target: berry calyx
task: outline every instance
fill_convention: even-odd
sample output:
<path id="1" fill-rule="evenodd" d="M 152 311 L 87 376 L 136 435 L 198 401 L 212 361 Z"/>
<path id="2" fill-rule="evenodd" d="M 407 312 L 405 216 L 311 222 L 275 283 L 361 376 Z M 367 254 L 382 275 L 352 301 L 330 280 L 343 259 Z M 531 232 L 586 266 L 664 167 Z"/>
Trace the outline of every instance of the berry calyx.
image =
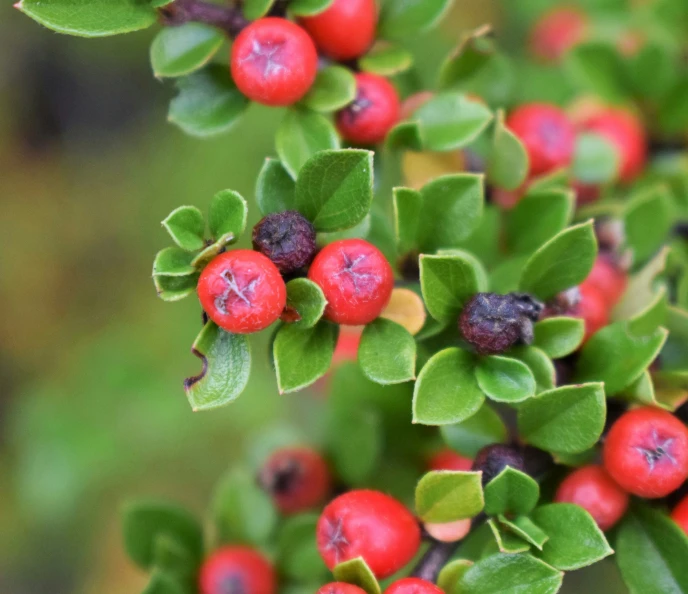
<path id="1" fill-rule="evenodd" d="M 225 594 L 229 592 L 243 592 L 253 594 L 275 594 L 277 590 L 275 571 L 272 566 L 262 554 L 252 548 L 241 546 L 229 546 L 217 550 L 207 558 L 200 569 L 199 580 L 199 594 Z"/>
<path id="2" fill-rule="evenodd" d="M 365 590 L 357 586 L 343 582 L 332 582 L 321 587 L 317 592 L 317 594 L 366 594 Z"/>
<path id="3" fill-rule="evenodd" d="M 270 106 L 284 106 L 293 104 L 302 98 L 310 88 L 316 78 L 318 57 L 314 43 L 306 32 L 299 26 L 285 19 L 270 17 L 257 20 L 244 29 L 234 41 L 231 52 L 231 71 L 233 80 L 241 92 L 251 100 Z"/>
<path id="4" fill-rule="evenodd" d="M 377 22 L 377 12 L 375 0 L 335 0 L 328 8 L 316 15 L 300 19 L 300 23 L 308 32 L 319 49 L 332 59 L 343 61 L 355 59 L 364 54 L 370 47 L 374 41 Z"/>
<path id="5" fill-rule="evenodd" d="M 364 559 L 376 577 L 382 579 L 395 573 L 409 563 L 420 547 L 420 528 L 414 516 L 397 500 L 380 492 L 368 490 L 354 490 L 339 496 L 326 506 L 318 522 L 316 530 L 318 549 L 327 567 L 331 569 L 340 563 L 360 556 Z"/>
<path id="6" fill-rule="evenodd" d="M 621 299 L 626 289 L 628 279 L 626 272 L 614 264 L 610 258 L 600 254 L 596 259 L 592 269 L 588 276 L 583 282 L 581 286 L 585 286 L 589 285 L 595 287 L 603 297 L 608 307 L 613 308 Z"/>
<path id="7" fill-rule="evenodd" d="M 493 444 L 483 447 L 477 454 L 472 466 L 472 471 L 482 471 L 482 484 L 484 486 L 496 477 L 508 466 L 520 471 L 525 471 L 525 463 L 523 455 L 518 447 L 500 444 Z"/>
<path id="8" fill-rule="evenodd" d="M 525 293 L 512 293 L 505 295 L 490 293 L 478 293 L 471 298 L 465 306 L 460 316 L 459 327 L 464 339 L 472 345 L 480 355 L 501 354 L 518 342 L 529 344 L 533 339 L 533 324 L 539 317 L 544 305 Z"/>
<path id="9" fill-rule="evenodd" d="M 328 303 L 324 315 L 326 319 L 339 324 L 348 325 L 363 325 L 371 322 L 379 316 L 391 297 L 394 281 L 392 268 L 381 252 L 373 245 L 361 239 L 348 239 L 334 242 L 322 249 L 315 258 L 309 270 L 308 278 L 321 287 Z"/>
<path id="10" fill-rule="evenodd" d="M 684 497 L 673 510 L 671 514 L 671 518 L 679 525 L 684 532 L 688 535 L 688 497 Z"/>
<path id="11" fill-rule="evenodd" d="M 267 215 L 254 227 L 252 236 L 253 248 L 267 257 L 276 265 L 281 274 L 288 275 L 298 271 L 308 265 L 314 257 L 317 250 L 316 241 L 316 233 L 312 224 L 302 215 L 295 211 L 286 211 Z"/>
<path id="12" fill-rule="evenodd" d="M 359 72 L 356 76 L 357 94 L 355 100 L 337 113 L 336 118 L 337 129 L 345 140 L 353 143 L 365 145 L 377 144 L 383 141 L 389 131 L 399 120 L 401 107 L 399 96 L 394 86 L 386 78 L 373 74 Z"/>
<path id="13" fill-rule="evenodd" d="M 542 103 L 531 103 L 519 107 L 510 113 L 506 122 L 507 127 L 524 143 L 529 159 L 529 176 L 536 176 L 545 174 L 570 165 L 573 159 L 575 144 L 575 129 L 564 111 L 553 105 Z"/>
<path id="14" fill-rule="evenodd" d="M 259 483 L 272 497 L 279 510 L 284 514 L 293 514 L 319 506 L 328 496 L 331 486 L 331 476 L 327 464 L 321 455 L 315 450 L 304 447 L 279 449 L 270 456 L 261 469 L 259 475 Z"/>
<path id="15" fill-rule="evenodd" d="M 398 580 L 392 583 L 384 592 L 384 594 L 444 594 L 444 591 L 434 584 L 428 581 L 418 578 L 409 577 Z"/>
<path id="16" fill-rule="evenodd" d="M 461 455 L 448 448 L 444 448 L 436 453 L 428 460 L 428 467 L 430 470 L 437 471 L 447 470 L 452 471 L 467 471 L 471 469 L 472 464 L 472 460 Z"/>
<path id="17" fill-rule="evenodd" d="M 629 500 L 628 494 L 615 483 L 601 466 L 590 465 L 575 470 L 564 479 L 557 490 L 554 500 L 558 502 L 571 503 L 578 505 L 589 512 L 601 530 L 606 531 L 615 525 L 624 514 L 628 506 Z"/>
<path id="18" fill-rule="evenodd" d="M 546 63 L 559 63 L 566 53 L 585 39 L 588 33 L 589 25 L 587 16 L 581 11 L 571 7 L 558 7 L 544 13 L 536 22 L 531 31 L 529 44 L 532 54 L 537 58 Z"/>
<path id="19" fill-rule="evenodd" d="M 679 487 L 688 477 L 688 428 L 669 412 L 649 407 L 642 407 L 630 411 L 621 416 L 612 427 L 605 442 L 603 452 L 604 466 L 609 475 L 623 488 L 632 494 L 647 498 L 657 498 L 667 495 Z"/>
<path id="20" fill-rule="evenodd" d="M 226 331 L 241 334 L 253 333 L 266 328 L 278 319 L 286 304 L 286 286 L 276 266 L 265 255 L 249 250 L 234 250 L 218 255 L 208 264 L 201 274 L 198 282 L 197 291 L 202 306 L 209 318 Z"/>

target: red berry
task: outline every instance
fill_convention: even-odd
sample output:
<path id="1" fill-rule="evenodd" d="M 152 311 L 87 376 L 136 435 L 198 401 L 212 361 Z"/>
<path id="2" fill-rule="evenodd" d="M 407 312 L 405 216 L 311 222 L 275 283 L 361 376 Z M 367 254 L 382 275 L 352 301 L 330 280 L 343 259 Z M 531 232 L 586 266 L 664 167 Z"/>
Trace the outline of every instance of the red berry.
<path id="1" fill-rule="evenodd" d="M 609 307 L 604 296 L 596 286 L 584 283 L 579 286 L 579 301 L 574 307 L 572 314 L 574 316 L 583 319 L 585 326 L 585 339 L 586 341 L 598 331 L 604 327 L 609 323 Z"/>
<path id="2" fill-rule="evenodd" d="M 471 469 L 472 464 L 472 460 L 469 459 L 462 456 L 447 447 L 433 454 L 428 463 L 428 469 L 436 471 L 448 470 L 451 471 L 467 471 Z"/>
<path id="3" fill-rule="evenodd" d="M 401 106 L 399 96 L 394 86 L 386 79 L 377 75 L 365 73 L 356 74 L 357 92 L 356 100 L 337 113 L 336 120 L 338 130 L 344 139 L 354 143 L 368 145 L 382 142 L 391 128 L 396 124 L 400 116 Z"/>
<path id="4" fill-rule="evenodd" d="M 261 469 L 258 482 L 270 493 L 281 512 L 285 514 L 293 514 L 319 506 L 326 498 L 329 493 L 331 484 L 331 476 L 326 462 L 319 453 L 309 448 L 301 447 L 280 449 L 271 455 Z"/>
<path id="5" fill-rule="evenodd" d="M 197 289 L 202 307 L 211 320 L 229 332 L 243 334 L 256 332 L 269 326 L 279 318 L 286 304 L 286 286 L 277 268 L 265 255 L 249 250 L 235 250 L 218 255 L 204 269 L 199 279 Z"/>
<path id="6" fill-rule="evenodd" d="M 325 312 L 325 317 L 335 323 L 347 325 L 363 325 L 371 322 L 379 316 L 391 297 L 394 281 L 392 268 L 381 252 L 369 242 L 359 239 L 348 239 L 333 242 L 320 251 L 309 269 L 308 278 L 320 286 L 328 303 Z"/>
<path id="7" fill-rule="evenodd" d="M 545 62 L 555 63 L 560 61 L 566 53 L 586 38 L 588 30 L 588 20 L 585 14 L 575 8 L 563 7 L 558 7 L 547 12 L 534 24 L 530 37 L 530 48 L 534 56 Z"/>
<path id="8" fill-rule="evenodd" d="M 297 25 L 285 19 L 271 17 L 257 20 L 244 29 L 233 43 L 231 54 L 231 70 L 234 81 L 241 92 L 251 100 L 267 105 L 276 106 L 290 105 L 301 99 L 310 88 L 316 78 L 318 58 L 316 48 L 308 34 Z"/>
<path id="9" fill-rule="evenodd" d="M 276 579 L 272 565 L 257 551 L 248 547 L 240 546 L 228 546 L 215 551 L 203 564 L 200 570 L 199 581 L 199 594 L 224 594 L 228 592 L 244 592 L 248 594 L 273 594 L 277 592 Z"/>
<path id="10" fill-rule="evenodd" d="M 680 502 L 673 510 L 671 516 L 674 521 L 681 527 L 684 532 L 688 535 L 688 497 L 686 497 L 680 501 Z"/>
<path id="11" fill-rule="evenodd" d="M 324 11 L 314 16 L 301 19 L 300 23 L 309 33 L 320 50 L 328 56 L 336 60 L 349 60 L 357 58 L 365 53 L 374 41 L 377 22 L 377 12 L 374 0 L 336 0 Z"/>
<path id="12" fill-rule="evenodd" d="M 418 578 L 409 577 L 398 580 L 394 582 L 385 590 L 384 594 L 444 594 L 444 591 L 434 584 L 428 581 Z"/>
<path id="13" fill-rule="evenodd" d="M 620 486 L 632 494 L 647 498 L 657 498 L 667 495 L 679 487 L 688 477 L 688 428 L 669 412 L 649 407 L 642 407 L 627 412 L 614 423 L 605 441 L 603 455 L 605 469 Z"/>
<path id="14" fill-rule="evenodd" d="M 601 466 L 591 465 L 577 469 L 567 476 L 560 485 L 555 496 L 555 502 L 572 503 L 578 505 L 590 513 L 597 523 L 601 530 L 608 530 L 618 522 L 624 514 L 628 506 L 629 496 L 612 480 Z"/>
<path id="15" fill-rule="evenodd" d="M 601 108 L 582 122 L 582 129 L 599 134 L 611 142 L 617 149 L 620 161 L 619 178 L 624 182 L 631 182 L 642 172 L 647 158 L 647 142 L 643 125 L 635 115 L 626 109 L 608 107 L 610 108 Z"/>
<path id="16" fill-rule="evenodd" d="M 352 327 L 345 327 L 341 328 L 339 334 L 332 361 L 332 366 L 348 361 L 356 361 L 362 334 L 362 328 L 356 326 Z"/>
<path id="17" fill-rule="evenodd" d="M 317 592 L 317 594 L 366 594 L 365 590 L 357 586 L 343 582 L 332 582 L 321 587 Z"/>
<path id="18" fill-rule="evenodd" d="M 556 106 L 543 103 L 530 103 L 517 108 L 509 116 L 506 123 L 511 130 L 524 144 L 529 157 L 530 164 L 529 175 L 534 176 L 542 175 L 567 166 L 572 162 L 575 145 L 575 129 L 565 113 Z"/>
<path id="19" fill-rule="evenodd" d="M 339 496 L 326 506 L 318 522 L 316 531 L 318 550 L 330 570 L 340 563 L 360 556 L 365 560 L 374 574 L 381 579 L 392 575 L 409 563 L 418 551 L 420 544 L 420 528 L 414 516 L 399 502 L 393 498 L 380 492 L 368 490 L 354 490 Z"/>
<path id="20" fill-rule="evenodd" d="M 620 300 L 626 290 L 627 282 L 627 275 L 624 270 L 615 265 L 611 260 L 603 255 L 598 256 L 590 273 L 582 284 L 593 286 L 600 292 L 609 308 L 613 308 Z"/>

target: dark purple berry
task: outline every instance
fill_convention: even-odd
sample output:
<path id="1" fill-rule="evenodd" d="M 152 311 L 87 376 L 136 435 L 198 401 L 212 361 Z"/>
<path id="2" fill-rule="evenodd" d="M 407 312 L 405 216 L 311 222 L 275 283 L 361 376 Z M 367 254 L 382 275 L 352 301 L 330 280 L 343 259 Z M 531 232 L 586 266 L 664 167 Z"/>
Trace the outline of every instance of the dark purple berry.
<path id="1" fill-rule="evenodd" d="M 516 343 L 530 344 L 533 339 L 533 324 L 539 317 L 543 308 L 542 304 L 526 293 L 511 293 L 505 296 L 493 293 L 477 293 L 465 306 L 460 316 L 459 327 L 463 336 L 476 350 L 479 354 L 486 355 L 503 353 Z"/>
<path id="2" fill-rule="evenodd" d="M 283 275 L 291 274 L 310 264 L 316 253 L 316 232 L 311 223 L 297 211 L 285 211 L 285 212 L 270 214 L 265 217 L 254 227 L 252 239 L 254 249 L 269 258 Z"/>
<path id="3" fill-rule="evenodd" d="M 514 446 L 499 444 L 492 444 L 481 449 L 477 454 L 474 460 L 472 468 L 473 471 L 482 471 L 482 484 L 484 486 L 497 476 L 508 466 L 520 471 L 525 471 L 525 464 L 524 457 L 520 449 Z"/>

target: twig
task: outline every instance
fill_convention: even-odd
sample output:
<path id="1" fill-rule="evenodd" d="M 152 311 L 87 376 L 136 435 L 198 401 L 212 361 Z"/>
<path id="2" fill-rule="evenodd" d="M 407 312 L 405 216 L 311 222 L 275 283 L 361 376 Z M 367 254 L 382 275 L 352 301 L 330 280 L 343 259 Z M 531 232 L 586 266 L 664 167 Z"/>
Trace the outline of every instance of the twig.
<path id="1" fill-rule="evenodd" d="M 240 7 L 236 6 L 226 7 L 201 0 L 176 0 L 176 1 L 159 9 L 160 19 L 163 25 L 170 26 L 177 26 L 191 22 L 202 23 L 217 27 L 223 30 L 232 38 L 236 37 L 250 22 L 245 18 Z"/>

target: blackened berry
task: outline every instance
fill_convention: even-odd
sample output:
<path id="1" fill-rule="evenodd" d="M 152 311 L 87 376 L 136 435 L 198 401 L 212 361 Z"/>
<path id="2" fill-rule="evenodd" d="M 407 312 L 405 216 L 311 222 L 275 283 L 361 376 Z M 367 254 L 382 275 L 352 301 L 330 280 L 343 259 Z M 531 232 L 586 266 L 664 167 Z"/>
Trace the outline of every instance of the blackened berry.
<path id="1" fill-rule="evenodd" d="M 533 339 L 533 324 L 538 318 L 543 308 L 542 304 L 529 295 L 522 293 L 511 293 L 507 295 L 501 295 L 493 293 L 478 293 L 467 303 L 460 316 L 459 327 L 465 339 L 474 346 L 477 352 L 484 355 L 503 353 L 516 343 L 530 344 Z"/>
<path id="2" fill-rule="evenodd" d="M 317 250 L 315 229 L 305 217 L 296 211 L 287 211 L 267 215 L 254 227 L 252 237 L 254 249 L 268 257 L 277 267 L 283 275 L 291 274 L 308 265 L 313 259 Z"/>
<path id="3" fill-rule="evenodd" d="M 497 476 L 508 466 L 520 471 L 525 471 L 525 463 L 523 455 L 518 447 L 500 444 L 492 444 L 481 449 L 477 454 L 473 463 L 472 470 L 477 471 L 482 471 L 482 484 L 484 486 Z"/>

